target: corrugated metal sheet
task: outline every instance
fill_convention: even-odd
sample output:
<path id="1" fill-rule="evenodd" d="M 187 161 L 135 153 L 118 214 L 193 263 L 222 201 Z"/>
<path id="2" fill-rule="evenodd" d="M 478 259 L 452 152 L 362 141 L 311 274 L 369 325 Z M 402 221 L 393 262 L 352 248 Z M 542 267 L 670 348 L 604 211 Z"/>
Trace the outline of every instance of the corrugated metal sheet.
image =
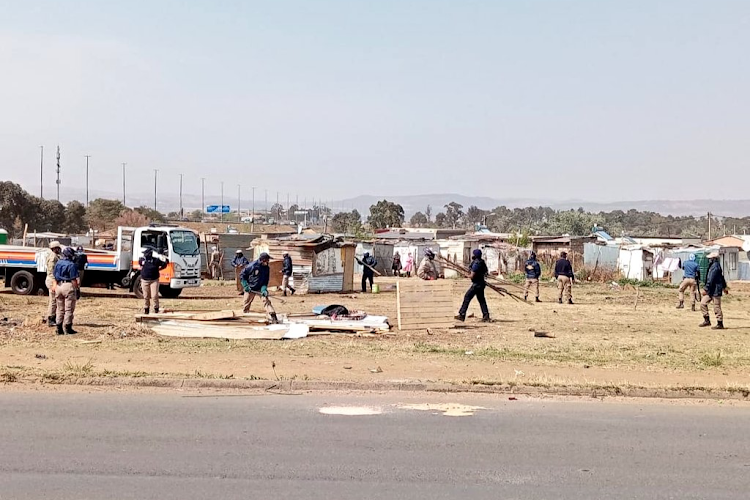
<path id="1" fill-rule="evenodd" d="M 584 243 L 584 266 L 589 269 L 617 269 L 618 265 L 618 259 L 620 254 L 619 247 L 615 246 L 607 246 L 590 243 Z"/>
<path id="2" fill-rule="evenodd" d="M 308 279 L 308 293 L 332 293 L 341 292 L 343 288 L 344 274 L 336 274 L 321 276 L 310 276 Z"/>

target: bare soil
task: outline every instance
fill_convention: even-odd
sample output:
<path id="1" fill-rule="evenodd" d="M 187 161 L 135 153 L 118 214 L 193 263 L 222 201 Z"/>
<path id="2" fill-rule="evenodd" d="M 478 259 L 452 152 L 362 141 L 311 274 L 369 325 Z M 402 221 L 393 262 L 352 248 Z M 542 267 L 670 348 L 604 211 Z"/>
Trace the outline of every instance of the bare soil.
<path id="1" fill-rule="evenodd" d="M 750 302 L 750 288 L 736 283 L 724 301 L 725 331 L 698 328 L 701 313 L 675 309 L 677 290 L 661 288 L 641 288 L 636 302 L 636 289 L 594 284 L 574 286 L 575 305 L 558 305 L 554 284 L 543 284 L 541 304 L 525 304 L 487 292 L 494 324 L 482 324 L 476 302 L 470 307 L 468 320 L 460 329 L 395 331 L 395 335 L 367 338 L 350 335 L 311 337 L 294 341 L 234 341 L 161 338 L 136 324 L 133 316 L 141 310 L 141 301 L 116 293 L 87 288 L 78 306 L 75 325 L 80 335 L 59 337 L 42 323 L 47 297 L 24 297 L 0 293 L 0 382 L 28 381 L 55 382 L 77 377 L 148 376 L 250 379 L 287 379 L 347 381 L 423 381 L 457 383 L 562 386 L 566 385 L 711 388 L 744 391 L 750 386 L 750 313 L 744 305 Z M 373 314 L 389 316 L 396 325 L 395 279 L 383 278 L 380 294 L 317 295 L 286 297 L 286 304 L 275 301 L 278 312 L 308 312 L 316 305 L 337 303 Z M 230 282 L 211 282 L 199 289 L 187 290 L 182 298 L 162 301 L 162 308 L 213 310 L 239 307 L 241 301 Z M 466 283 L 458 281 L 454 295 L 455 309 L 459 306 Z M 555 338 L 535 338 L 535 331 L 545 331 Z"/>

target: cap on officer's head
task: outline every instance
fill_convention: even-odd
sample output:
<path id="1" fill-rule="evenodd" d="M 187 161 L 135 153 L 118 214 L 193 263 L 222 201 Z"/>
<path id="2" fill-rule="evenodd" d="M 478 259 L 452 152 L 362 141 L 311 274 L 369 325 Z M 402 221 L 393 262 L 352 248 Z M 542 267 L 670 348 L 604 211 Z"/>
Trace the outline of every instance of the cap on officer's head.
<path id="1" fill-rule="evenodd" d="M 271 258 L 269 254 L 265 252 L 264 252 L 260 254 L 259 259 L 260 260 L 270 260 Z"/>
<path id="2" fill-rule="evenodd" d="M 718 251 L 713 251 L 707 255 L 707 258 L 710 259 L 715 259 L 719 257 L 719 255 Z"/>
<path id="3" fill-rule="evenodd" d="M 235 253 L 237 254 L 241 254 L 243 253 L 241 249 L 237 249 Z"/>
<path id="4" fill-rule="evenodd" d="M 61 243 L 59 241 L 55 240 L 55 241 L 50 242 L 49 247 L 51 249 L 61 249 L 62 247 Z"/>

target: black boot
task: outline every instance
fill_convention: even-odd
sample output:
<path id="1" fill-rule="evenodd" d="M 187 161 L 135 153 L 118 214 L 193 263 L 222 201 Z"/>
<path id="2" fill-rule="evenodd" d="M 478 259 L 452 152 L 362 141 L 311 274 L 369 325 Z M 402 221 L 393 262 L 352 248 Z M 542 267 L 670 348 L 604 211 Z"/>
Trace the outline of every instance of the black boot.
<path id="1" fill-rule="evenodd" d="M 49 316 L 47 319 L 47 323 L 49 327 L 55 327 L 56 325 L 56 317 L 54 316 Z"/>
<path id="2" fill-rule="evenodd" d="M 524 301 L 527 301 L 527 295 L 524 295 Z"/>
<path id="3" fill-rule="evenodd" d="M 723 326 L 723 321 L 717 321 L 717 325 L 711 328 L 714 330 L 720 330 L 725 329 L 724 324 Z"/>
<path id="4" fill-rule="evenodd" d="M 283 295 L 285 298 L 287 295 L 287 294 L 286 290 L 284 290 Z"/>
<path id="5" fill-rule="evenodd" d="M 158 308 L 160 307 L 155 307 L 154 310 L 154 314 L 159 314 L 160 309 Z"/>
<path id="6" fill-rule="evenodd" d="M 71 335 L 79 333 L 73 329 L 72 324 L 70 324 L 65 326 L 65 332 L 67 335 Z"/>
<path id="7" fill-rule="evenodd" d="M 491 323 L 492 321 L 489 315 L 487 315 L 482 318 L 481 322 L 486 323 Z"/>
<path id="8" fill-rule="evenodd" d="M 276 313 L 271 313 L 270 316 L 270 324 L 279 324 L 279 321 Z"/>
<path id="9" fill-rule="evenodd" d="M 570 305 L 574 305 L 574 301 L 573 303 L 572 299 L 569 299 L 567 303 Z"/>
<path id="10" fill-rule="evenodd" d="M 704 316 L 704 322 L 697 326 L 702 327 L 706 327 L 711 326 L 710 317 L 708 316 Z"/>
<path id="11" fill-rule="evenodd" d="M 696 305 L 697 304 L 693 303 L 691 309 L 694 313 L 696 310 Z"/>
<path id="12" fill-rule="evenodd" d="M 541 303 L 542 301 L 537 297 L 535 300 L 536 303 Z"/>
<path id="13" fill-rule="evenodd" d="M 676 309 L 684 309 L 684 301 L 679 301 L 679 303 L 676 307 Z"/>
<path id="14" fill-rule="evenodd" d="M 62 324 L 58 324 L 56 325 L 57 331 L 57 335 L 64 335 L 65 333 L 63 329 L 63 325 Z"/>
<path id="15" fill-rule="evenodd" d="M 561 297 L 560 299 L 558 299 L 559 304 L 562 304 L 563 302 Z"/>
<path id="16" fill-rule="evenodd" d="M 144 308 L 144 313 L 145 315 L 149 315 L 150 313 L 150 308 Z"/>
<path id="17" fill-rule="evenodd" d="M 458 314 L 453 318 L 459 321 L 464 322 L 465 320 L 465 315 Z"/>
<path id="18" fill-rule="evenodd" d="M 294 288 L 290 287 L 288 288 L 292 291 L 291 292 L 292 297 L 295 293 L 296 291 Z"/>

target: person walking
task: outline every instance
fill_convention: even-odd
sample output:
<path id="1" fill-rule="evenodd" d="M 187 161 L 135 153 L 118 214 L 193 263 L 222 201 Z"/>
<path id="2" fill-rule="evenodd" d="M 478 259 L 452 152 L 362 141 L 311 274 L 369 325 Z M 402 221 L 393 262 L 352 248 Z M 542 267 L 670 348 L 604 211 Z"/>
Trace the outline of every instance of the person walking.
<path id="1" fill-rule="evenodd" d="M 141 283 L 141 287 L 144 300 L 144 314 L 149 315 L 152 301 L 154 308 L 154 313 L 158 314 L 160 309 L 159 296 L 159 281 L 160 271 L 167 267 L 169 260 L 164 256 L 158 253 L 154 254 L 153 249 L 147 247 L 139 260 Z"/>
<path id="2" fill-rule="evenodd" d="M 369 252 L 365 252 L 363 258 L 361 262 L 363 265 L 363 274 L 361 284 L 363 294 L 368 290 L 366 286 L 368 280 L 370 284 L 371 292 L 374 281 L 374 270 L 377 265 L 377 261 Z"/>
<path id="3" fill-rule="evenodd" d="M 263 306 L 273 325 L 279 322 L 274 308 L 269 298 L 267 286 L 270 278 L 270 271 L 269 264 L 270 258 L 269 254 L 264 252 L 260 254 L 259 258 L 246 267 L 241 274 L 241 281 L 244 291 L 243 312 L 248 314 L 256 295 L 260 295 L 263 300 Z"/>
<path id="4" fill-rule="evenodd" d="M 696 311 L 696 293 L 698 285 L 700 281 L 700 268 L 698 263 L 697 263 L 695 254 L 690 254 L 687 262 L 684 262 L 682 266 L 684 274 L 679 289 L 679 302 L 676 308 L 679 309 L 684 309 L 685 290 L 689 290 L 691 301 L 691 310 Z"/>
<path id="5" fill-rule="evenodd" d="M 472 262 L 470 265 L 470 273 L 469 277 L 472 283 L 469 289 L 466 293 L 461 307 L 458 314 L 455 318 L 461 322 L 465 321 L 468 308 L 472 299 L 476 297 L 479 303 L 482 314 L 482 322 L 490 322 L 491 320 L 485 296 L 486 283 L 485 278 L 488 273 L 488 269 L 486 264 L 482 257 L 482 251 L 476 248 L 472 254 Z"/>
<path id="6" fill-rule="evenodd" d="M 539 297 L 540 294 L 539 289 L 539 279 L 541 275 L 541 268 L 539 263 L 536 258 L 536 254 L 532 251 L 525 265 L 525 273 L 526 277 L 524 289 L 524 300 L 527 300 L 528 294 L 531 288 L 535 294 L 535 302 L 539 303 L 541 301 Z"/>
<path id="7" fill-rule="evenodd" d="M 78 271 L 75 261 L 75 252 L 71 247 L 66 247 L 62 252 L 62 258 L 55 265 L 54 270 L 56 306 L 56 326 L 58 335 L 71 334 L 78 333 L 73 329 L 74 313 L 79 292 Z"/>
<path id="8" fill-rule="evenodd" d="M 45 259 L 46 271 L 45 285 L 48 291 L 48 298 L 47 321 L 49 327 L 56 327 L 57 303 L 55 289 L 55 283 L 54 270 L 57 263 L 60 259 L 60 255 L 62 251 L 62 247 L 59 241 L 52 241 L 49 245 L 49 250 Z"/>
<path id="9" fill-rule="evenodd" d="M 714 313 L 718 324 L 711 329 L 718 330 L 724 329 L 723 320 L 723 313 L 721 303 L 723 294 L 729 292 L 719 260 L 719 253 L 715 251 L 708 254 L 709 264 L 706 279 L 706 283 L 704 287 L 701 291 L 702 295 L 701 304 L 701 311 L 705 320 L 698 326 L 703 327 L 711 326 L 708 304 L 713 302 L 714 306 Z"/>
<path id="10" fill-rule="evenodd" d="M 234 269 L 235 273 L 235 278 L 237 291 L 239 295 L 243 295 L 244 291 L 241 282 L 240 276 L 242 271 L 246 266 L 250 264 L 249 260 L 245 257 L 241 249 L 237 249 L 234 257 L 231 263 Z"/>
<path id="11" fill-rule="evenodd" d="M 288 288 L 293 296 L 296 291 L 289 283 L 293 275 L 293 262 L 288 252 L 283 252 L 282 276 L 282 285 L 283 295 L 286 296 L 287 294 L 287 290 Z"/>
<path id="12" fill-rule="evenodd" d="M 572 285 L 575 279 L 572 265 L 567 258 L 567 252 L 561 252 L 560 257 L 556 263 L 555 268 L 554 275 L 558 283 L 558 303 L 563 304 L 563 295 L 567 304 L 573 305 L 572 294 Z"/>
<path id="13" fill-rule="evenodd" d="M 222 265 L 221 267 L 222 259 L 222 255 L 217 246 L 213 246 L 209 262 L 209 267 L 211 278 L 215 280 L 219 280 L 221 275 L 223 279 Z"/>
<path id="14" fill-rule="evenodd" d="M 84 276 L 88 263 L 88 259 L 86 255 L 82 246 L 78 246 L 76 250 L 75 259 L 74 261 L 78 270 L 79 276 L 78 280 L 79 284 L 79 290 L 82 286 L 84 281 Z"/>
<path id="15" fill-rule="evenodd" d="M 403 268 L 403 272 L 406 274 L 407 278 L 411 278 L 411 274 L 414 270 L 414 259 L 411 252 L 408 252 L 407 256 L 404 262 Z"/>
<path id="16" fill-rule="evenodd" d="M 424 249 L 424 256 L 417 270 L 417 275 L 420 279 L 427 280 L 435 280 L 439 278 L 444 278 L 444 276 L 440 265 L 435 260 L 436 255 L 431 248 Z"/>
<path id="17" fill-rule="evenodd" d="M 396 277 L 401 277 L 401 272 L 402 266 L 400 254 L 399 252 L 395 252 L 393 258 L 392 267 L 393 275 Z"/>

